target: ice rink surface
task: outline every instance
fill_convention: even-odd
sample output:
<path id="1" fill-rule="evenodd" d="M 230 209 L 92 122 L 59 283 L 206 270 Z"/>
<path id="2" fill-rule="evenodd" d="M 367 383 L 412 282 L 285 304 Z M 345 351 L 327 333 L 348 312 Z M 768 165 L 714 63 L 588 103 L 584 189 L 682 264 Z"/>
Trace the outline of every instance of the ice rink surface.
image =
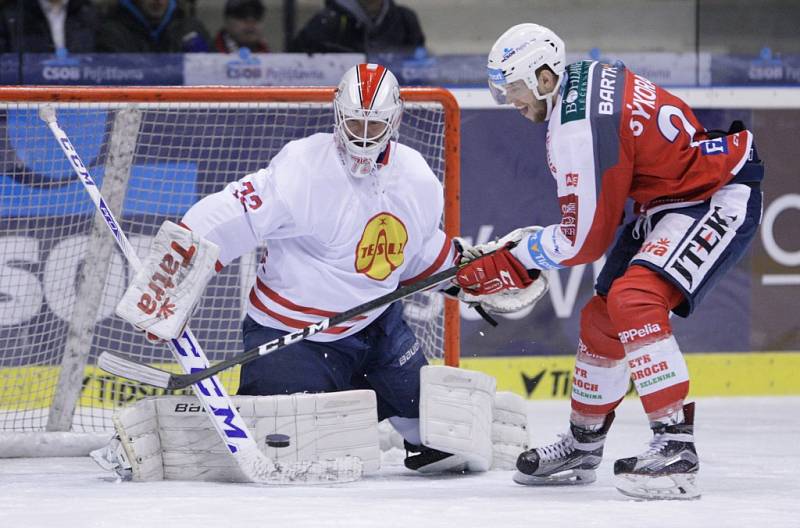
<path id="1" fill-rule="evenodd" d="M 0 527 L 139 527 L 194 528 L 211 526 L 283 528 L 330 527 L 476 528 L 595 527 L 633 528 L 742 527 L 771 528 L 800 527 L 800 397 L 700 399 L 697 404 L 696 437 L 701 463 L 699 482 L 704 495 L 699 500 L 639 502 L 625 498 L 612 485 L 613 460 L 642 452 L 651 436 L 637 399 L 624 400 L 608 438 L 604 460 L 595 483 L 581 487 L 531 488 L 512 483 L 511 472 L 497 471 L 474 475 L 422 476 L 404 469 L 400 450 L 385 453 L 381 473 L 351 484 L 321 487 L 272 487 L 236 484 L 169 482 L 143 483 L 117 482 L 88 458 L 0 459 Z M 569 401 L 531 402 L 532 438 L 537 443 L 554 441 L 556 433 L 565 431 Z"/>

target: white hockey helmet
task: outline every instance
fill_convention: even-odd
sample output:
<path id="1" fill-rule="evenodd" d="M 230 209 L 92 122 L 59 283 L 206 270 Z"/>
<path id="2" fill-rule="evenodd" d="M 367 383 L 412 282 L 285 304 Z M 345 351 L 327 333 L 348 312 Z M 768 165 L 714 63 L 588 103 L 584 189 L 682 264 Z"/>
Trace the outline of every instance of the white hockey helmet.
<path id="1" fill-rule="evenodd" d="M 339 84 L 334 99 L 335 123 L 335 136 L 342 160 L 348 172 L 355 177 L 363 177 L 372 173 L 378 166 L 380 157 L 385 151 L 390 140 L 397 139 L 403 108 L 398 82 L 394 75 L 383 66 L 376 64 L 358 64 L 346 72 Z"/>
<path id="2" fill-rule="evenodd" d="M 494 44 L 489 54 L 487 64 L 489 89 L 495 101 L 499 104 L 507 104 L 506 92 L 508 84 L 521 79 L 538 100 L 547 100 L 547 119 L 549 119 L 552 109 L 552 95 L 556 93 L 562 80 L 566 63 L 564 42 L 552 31 L 541 25 L 530 23 L 524 23 L 513 26 L 501 35 Z M 554 91 L 544 94 L 539 93 L 536 72 L 543 66 L 548 66 L 558 78 Z"/>

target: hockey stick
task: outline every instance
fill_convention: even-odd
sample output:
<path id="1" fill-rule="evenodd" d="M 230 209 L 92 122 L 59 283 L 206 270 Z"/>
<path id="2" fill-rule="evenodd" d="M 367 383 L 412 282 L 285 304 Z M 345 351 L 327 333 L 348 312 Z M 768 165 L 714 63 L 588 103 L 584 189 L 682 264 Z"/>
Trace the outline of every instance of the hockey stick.
<path id="1" fill-rule="evenodd" d="M 110 373 L 164 389 L 177 390 L 201 381 L 229 368 L 247 363 L 259 357 L 290 345 L 370 311 L 404 298 L 453 278 L 462 266 L 454 266 L 411 284 L 403 286 L 392 292 L 298 330 L 262 344 L 238 355 L 218 363 L 210 367 L 187 374 L 175 374 L 127 359 L 121 356 L 103 351 L 98 361 L 99 367 Z"/>
<path id="2" fill-rule="evenodd" d="M 350 482 L 360 478 L 363 471 L 361 460 L 355 456 L 322 461 L 303 461 L 284 466 L 275 463 L 261 452 L 238 411 L 231 401 L 221 382 L 215 377 L 207 376 L 192 382 L 195 393 L 224 443 L 245 476 L 253 482 L 266 484 L 323 483 Z M 133 247 L 125 235 L 65 132 L 58 125 L 55 110 L 52 106 L 44 105 L 39 109 L 39 116 L 48 126 L 95 205 L 132 268 L 137 269 L 142 265 Z M 190 329 L 186 328 L 181 337 L 170 341 L 169 346 L 178 363 L 189 373 L 207 369 L 210 363 Z"/>

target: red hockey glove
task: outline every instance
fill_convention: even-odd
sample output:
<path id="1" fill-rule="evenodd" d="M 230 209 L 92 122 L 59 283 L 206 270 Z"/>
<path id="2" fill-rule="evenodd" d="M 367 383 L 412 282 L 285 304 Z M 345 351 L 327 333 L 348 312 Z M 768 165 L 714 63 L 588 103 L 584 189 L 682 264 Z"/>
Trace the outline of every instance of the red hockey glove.
<path id="1" fill-rule="evenodd" d="M 471 261 L 458 272 L 455 279 L 456 284 L 472 295 L 487 295 L 497 293 L 504 290 L 511 290 L 524 288 L 533 282 L 527 270 L 510 252 L 507 246 L 492 253 L 477 258 Z"/>

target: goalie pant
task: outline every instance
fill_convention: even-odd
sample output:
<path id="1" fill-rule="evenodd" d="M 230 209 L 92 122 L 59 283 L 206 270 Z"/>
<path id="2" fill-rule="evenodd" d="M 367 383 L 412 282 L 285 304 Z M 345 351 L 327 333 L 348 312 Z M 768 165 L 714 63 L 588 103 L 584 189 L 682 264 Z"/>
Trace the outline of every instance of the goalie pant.
<path id="1" fill-rule="evenodd" d="M 670 413 L 688 394 L 689 377 L 685 362 L 672 332 L 669 311 L 687 318 L 699 302 L 744 255 L 760 224 L 762 199 L 760 184 L 761 172 L 746 170 L 703 203 L 656 208 L 626 226 L 609 256 L 596 285 L 597 295 L 590 300 L 581 312 L 581 338 L 573 383 L 572 409 L 582 415 L 604 415 L 613 410 L 627 391 L 628 379 L 632 380 L 648 415 Z"/>
<path id="2" fill-rule="evenodd" d="M 420 370 L 427 362 L 419 342 L 402 316 L 402 305 L 396 302 L 366 328 L 353 335 L 331 342 L 314 342 L 305 340 L 263 356 L 243 366 L 238 394 L 266 396 L 304 392 L 329 392 L 358 389 L 372 389 L 377 393 L 378 420 L 392 417 L 419 418 Z M 243 323 L 244 350 L 248 350 L 284 335 L 283 331 L 260 325 L 248 316 Z M 419 439 L 413 426 L 409 437 L 404 434 L 409 442 L 419 444 Z"/>

